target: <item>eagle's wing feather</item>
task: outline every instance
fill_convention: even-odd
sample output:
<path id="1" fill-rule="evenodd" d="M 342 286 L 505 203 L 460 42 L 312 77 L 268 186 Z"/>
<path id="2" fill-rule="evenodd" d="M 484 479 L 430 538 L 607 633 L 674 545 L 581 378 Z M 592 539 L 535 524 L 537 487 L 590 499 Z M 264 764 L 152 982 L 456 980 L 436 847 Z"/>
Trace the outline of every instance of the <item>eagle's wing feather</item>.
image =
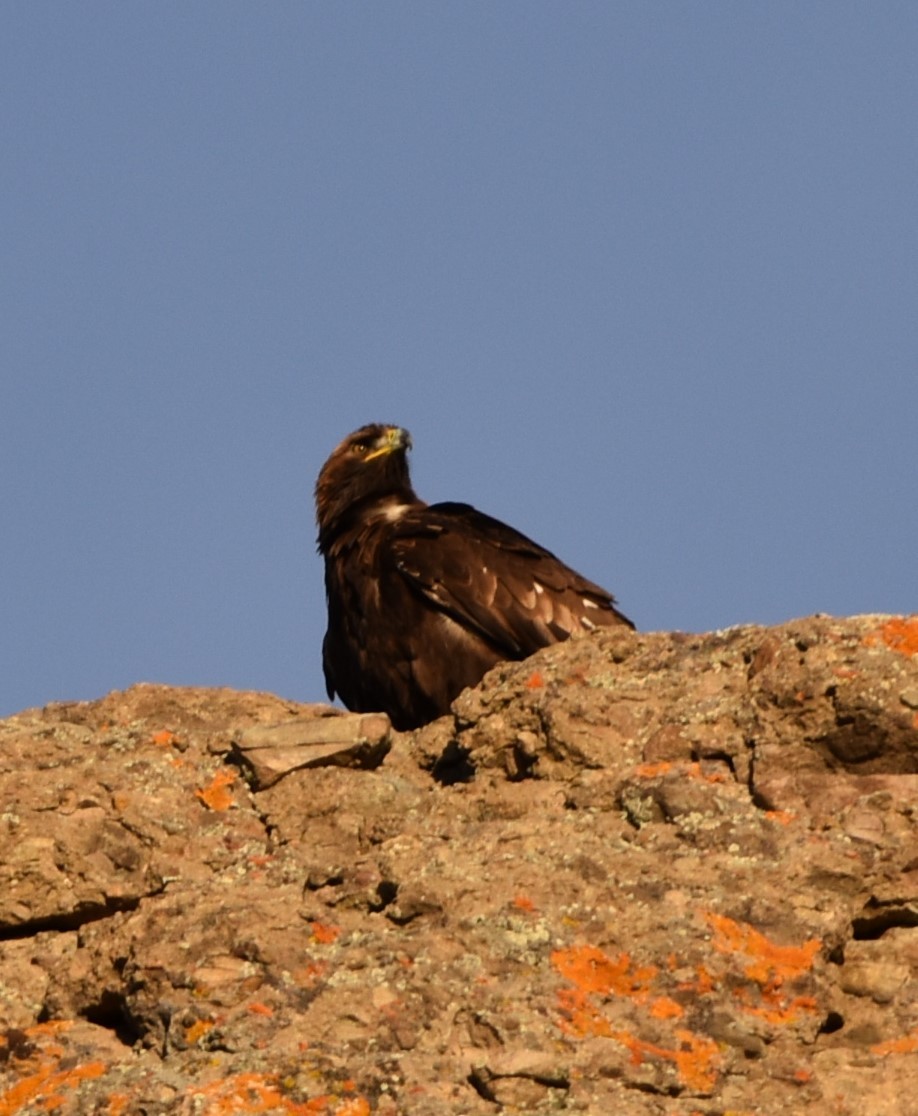
<path id="1" fill-rule="evenodd" d="M 395 523 L 389 543 L 397 568 L 417 592 L 458 623 L 482 637 L 508 657 L 523 658 L 539 648 L 566 639 L 575 631 L 602 625 L 628 623 L 615 609 L 613 596 L 575 572 L 548 551 L 519 532 L 463 503 L 440 503 L 408 512 Z"/>

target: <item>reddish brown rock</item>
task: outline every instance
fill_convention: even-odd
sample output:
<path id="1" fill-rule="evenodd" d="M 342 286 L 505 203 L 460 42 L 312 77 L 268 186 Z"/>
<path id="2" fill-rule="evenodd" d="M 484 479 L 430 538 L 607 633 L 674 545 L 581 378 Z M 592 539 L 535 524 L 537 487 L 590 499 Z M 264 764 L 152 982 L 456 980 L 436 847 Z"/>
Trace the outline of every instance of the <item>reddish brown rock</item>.
<path id="1" fill-rule="evenodd" d="M 258 694 L 142 686 L 95 701 L 27 711 L 0 724 L 0 1113 L 324 1113 L 348 1116 L 545 1111 L 688 1114 L 808 1112 L 889 1116 L 918 1111 L 918 619 L 814 617 L 769 629 L 747 627 L 701 636 L 605 632 L 499 668 L 456 702 L 454 714 L 414 734 L 392 734 L 383 718 L 351 716 Z"/>

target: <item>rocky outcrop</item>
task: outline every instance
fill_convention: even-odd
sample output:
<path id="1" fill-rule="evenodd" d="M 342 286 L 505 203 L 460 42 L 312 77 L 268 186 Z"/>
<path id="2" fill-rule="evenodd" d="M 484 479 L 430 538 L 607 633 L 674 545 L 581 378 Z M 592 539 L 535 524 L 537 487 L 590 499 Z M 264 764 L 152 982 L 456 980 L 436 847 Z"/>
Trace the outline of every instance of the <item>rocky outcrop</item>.
<path id="1" fill-rule="evenodd" d="M 744 627 L 702 636 L 606 631 L 500 667 L 455 703 L 453 714 L 413 734 L 394 734 L 383 717 L 350 715 L 258 694 L 142 685 L 91 703 L 52 705 L 0 723 L 0 1116 L 37 1113 L 187 1114 L 262 1113 L 425 1116 L 534 1111 L 631 1114 L 818 1113 L 902 1116 L 918 1109 L 918 619 L 872 616 L 844 620 L 816 617 L 771 628 Z"/>

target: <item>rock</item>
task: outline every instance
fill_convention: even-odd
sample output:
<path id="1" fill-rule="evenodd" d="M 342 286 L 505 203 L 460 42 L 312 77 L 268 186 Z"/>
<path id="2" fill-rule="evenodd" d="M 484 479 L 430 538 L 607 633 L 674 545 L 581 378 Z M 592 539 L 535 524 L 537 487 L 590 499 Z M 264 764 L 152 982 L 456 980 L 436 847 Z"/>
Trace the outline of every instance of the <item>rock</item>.
<path id="1" fill-rule="evenodd" d="M 803 1111 L 896 1116 L 918 1110 L 918 719 L 918 619 L 875 617 L 821 618 L 700 635 L 608 631 L 547 650 L 523 663 L 501 665 L 456 701 L 453 714 L 412 734 L 393 733 L 385 719 L 231 691 L 142 686 L 92 702 L 51 705 L 0 721 L 0 1113 L 326 1113 L 330 1116 L 428 1116 L 536 1111 L 660 1113 Z"/>
<path id="2" fill-rule="evenodd" d="M 328 708 L 319 715 L 306 715 L 274 725 L 261 725 L 241 731 L 232 742 L 238 757 L 250 770 L 252 788 L 257 791 L 270 787 L 285 775 L 294 770 L 325 766 L 375 768 L 381 763 L 390 746 L 391 723 L 385 714 L 342 714 Z"/>

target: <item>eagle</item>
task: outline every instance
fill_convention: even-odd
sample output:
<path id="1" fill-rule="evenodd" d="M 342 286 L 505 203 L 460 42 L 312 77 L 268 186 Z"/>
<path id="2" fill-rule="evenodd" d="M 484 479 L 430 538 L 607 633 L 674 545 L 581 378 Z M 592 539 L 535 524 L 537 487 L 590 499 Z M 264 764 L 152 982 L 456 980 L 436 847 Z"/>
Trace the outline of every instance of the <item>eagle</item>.
<path id="1" fill-rule="evenodd" d="M 413 730 L 444 714 L 462 690 L 477 683 L 498 661 L 523 659 L 539 649 L 601 626 L 635 627 L 615 606 L 614 596 L 565 565 L 555 555 L 511 527 L 461 502 L 425 503 L 413 492 L 406 455 L 412 444 L 408 431 L 397 425 L 367 424 L 350 435 L 335 448 L 319 473 L 315 490 L 319 553 L 324 557 L 328 624 L 321 651 L 328 698 L 338 695 L 348 710 L 386 713 L 397 731 Z"/>

